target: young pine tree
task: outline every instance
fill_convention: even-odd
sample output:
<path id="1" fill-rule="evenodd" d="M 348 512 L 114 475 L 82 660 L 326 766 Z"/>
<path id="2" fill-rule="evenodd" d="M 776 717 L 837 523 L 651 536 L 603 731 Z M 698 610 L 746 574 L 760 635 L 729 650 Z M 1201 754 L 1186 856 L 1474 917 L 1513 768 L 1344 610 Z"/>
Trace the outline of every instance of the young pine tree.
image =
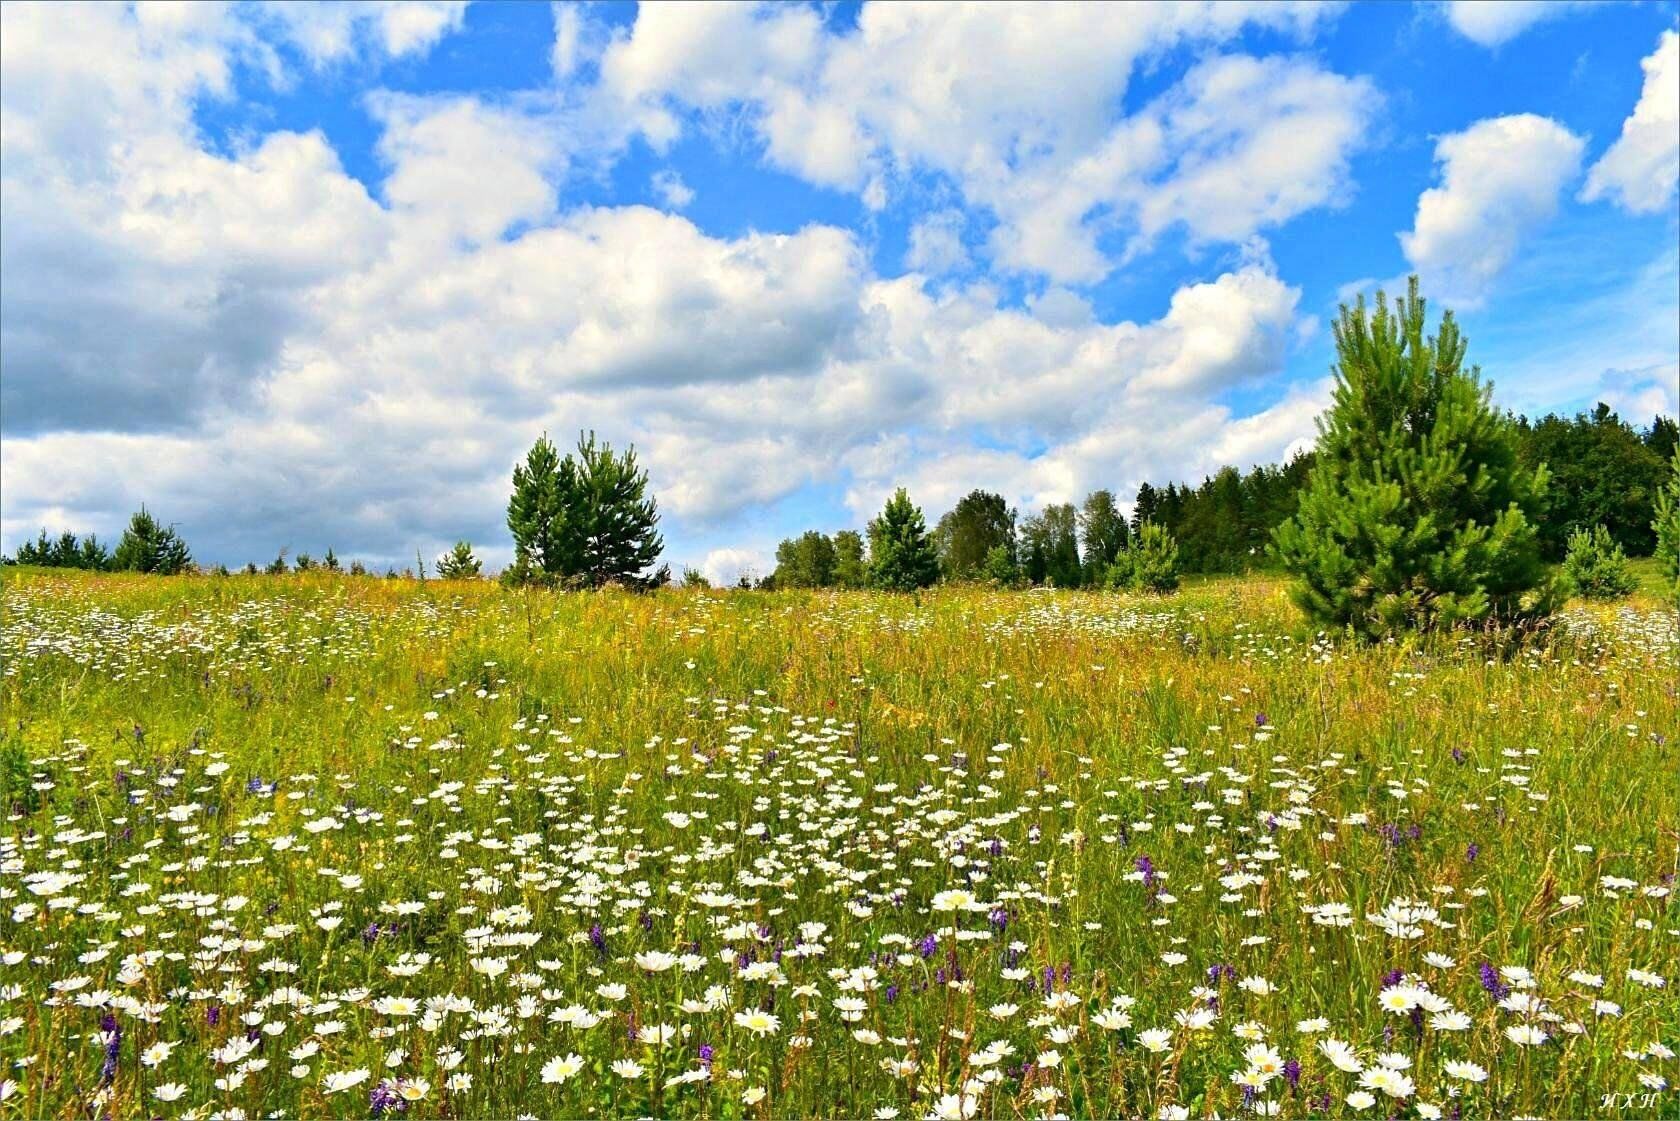
<path id="1" fill-rule="evenodd" d="M 112 559 L 112 567 L 118 570 L 167 575 L 179 574 L 191 566 L 191 556 L 186 544 L 173 527 L 164 527 L 143 506 L 132 517 L 119 542 Z"/>
<path id="2" fill-rule="evenodd" d="M 870 553 L 869 572 L 870 582 L 874 587 L 899 591 L 911 591 L 934 584 L 940 575 L 937 550 L 927 532 L 922 512 L 911 503 L 905 490 L 899 488 L 878 517 L 869 523 Z"/>
<path id="3" fill-rule="evenodd" d="M 1170 593 L 1179 586 L 1180 578 L 1178 544 L 1166 527 L 1146 520 L 1139 524 L 1128 547 L 1120 551 L 1106 570 L 1105 582 L 1110 588 L 1161 594 Z"/>
<path id="4" fill-rule="evenodd" d="M 435 563 L 437 578 L 448 580 L 477 579 L 481 572 L 481 562 L 474 553 L 470 542 L 463 540 L 457 542 L 450 551 L 438 557 Z"/>
<path id="5" fill-rule="evenodd" d="M 1668 477 L 1658 491 L 1652 527 L 1656 536 L 1655 555 L 1670 587 L 1672 598 L 1680 605 L 1680 448 L 1676 448 L 1671 455 Z"/>
<path id="6" fill-rule="evenodd" d="M 1524 622 L 1543 616 L 1555 606 L 1560 589 L 1542 570 L 1535 527 L 1545 483 L 1545 468 L 1525 469 L 1518 464 L 1516 427 L 1492 407 L 1478 368 L 1463 369 L 1466 344 L 1450 311 L 1443 316 L 1435 336 L 1425 337 L 1425 304 L 1414 276 L 1407 296 L 1391 309 L 1379 292 L 1374 315 L 1363 304 L 1343 308 L 1335 329 L 1337 357 L 1333 405 L 1320 420 L 1316 462 L 1295 516 L 1273 532 L 1275 550 L 1285 567 L 1299 579 L 1295 600 L 1314 622 L 1375 639 L 1401 631 L 1497 621 Z"/>
<path id="7" fill-rule="evenodd" d="M 1579 529 L 1569 536 L 1562 570 L 1571 589 L 1581 597 L 1594 599 L 1617 599 L 1631 594 L 1637 584 L 1621 545 L 1614 540 L 1606 526 L 1599 524 L 1591 530 Z"/>

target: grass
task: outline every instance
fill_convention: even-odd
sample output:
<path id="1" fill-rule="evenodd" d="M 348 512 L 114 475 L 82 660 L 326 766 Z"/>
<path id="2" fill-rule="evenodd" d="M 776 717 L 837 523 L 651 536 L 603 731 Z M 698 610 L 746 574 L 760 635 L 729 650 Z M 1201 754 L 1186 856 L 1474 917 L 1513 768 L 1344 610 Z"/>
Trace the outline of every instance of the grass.
<path id="1" fill-rule="evenodd" d="M 1472 639 L 1362 648 L 1305 628 L 1276 579 L 1207 580 L 1161 601 L 1094 594 L 941 590 L 917 597 L 805 593 L 511 594 L 491 585 L 310 576 L 154 579 L 37 572 L 4 576 L 0 990 L 1 1116 L 451 1117 L 1128 1116 L 1675 1116 L 1680 972 L 1676 903 L 1680 633 L 1659 599 L 1573 608 L 1540 642 L 1511 652 Z"/>

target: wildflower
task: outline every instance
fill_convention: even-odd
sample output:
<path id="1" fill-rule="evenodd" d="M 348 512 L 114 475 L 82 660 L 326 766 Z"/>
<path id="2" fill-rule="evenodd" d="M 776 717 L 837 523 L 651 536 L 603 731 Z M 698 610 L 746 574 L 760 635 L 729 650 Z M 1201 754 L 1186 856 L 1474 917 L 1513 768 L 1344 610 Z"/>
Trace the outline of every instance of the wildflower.
<path id="1" fill-rule="evenodd" d="M 773 1035 L 779 1030 L 780 1024 L 779 1018 L 772 1014 L 757 1010 L 736 1013 L 733 1018 L 736 1025 L 759 1036 Z"/>
<path id="2" fill-rule="evenodd" d="M 365 1069 L 356 1069 L 351 1071 L 329 1073 L 323 1080 L 323 1090 L 328 1094 L 344 1092 L 367 1080 L 370 1076 L 370 1072 Z"/>
<path id="3" fill-rule="evenodd" d="M 621 1059 L 613 1062 L 611 1068 L 614 1073 L 627 1080 L 633 1080 L 642 1076 L 645 1072 L 645 1068 L 638 1062 L 628 1059 Z"/>
<path id="4" fill-rule="evenodd" d="M 1488 1071 L 1473 1062 L 1454 1060 L 1445 1063 L 1443 1068 L 1450 1077 L 1463 1081 L 1478 1083 L 1485 1081 L 1488 1076 Z"/>
<path id="5" fill-rule="evenodd" d="M 574 1053 L 561 1057 L 553 1057 L 541 1068 L 541 1081 L 546 1084 L 557 1084 L 568 1080 L 583 1068 L 583 1059 Z"/>

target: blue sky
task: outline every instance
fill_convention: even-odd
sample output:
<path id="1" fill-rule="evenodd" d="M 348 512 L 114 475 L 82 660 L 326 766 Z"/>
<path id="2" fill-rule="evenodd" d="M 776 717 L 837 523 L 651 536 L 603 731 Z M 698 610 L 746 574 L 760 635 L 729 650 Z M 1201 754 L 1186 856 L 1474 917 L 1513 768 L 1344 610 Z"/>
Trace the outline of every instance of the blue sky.
<path id="1" fill-rule="evenodd" d="M 267 559 L 280 547 L 398 562 L 468 536 L 494 564 L 508 552 L 501 512 L 512 462 L 537 434 L 590 428 L 637 447 L 660 493 L 670 558 L 722 576 L 767 565 L 777 538 L 804 528 L 861 526 L 891 486 L 905 483 L 933 517 L 974 485 L 1000 490 L 1025 510 L 1108 485 L 1128 501 L 1141 480 L 1197 479 L 1221 464 L 1275 460 L 1310 438 L 1330 359 L 1329 325 L 1339 301 L 1418 272 L 1437 306 L 1455 307 L 1502 405 L 1532 414 L 1608 401 L 1641 424 L 1676 407 L 1679 80 L 1675 4 L 1346 5 L 649 7 L 445 3 L 158 8 L 6 5 L 0 170 L 0 535 L 7 550 L 43 526 L 113 534 L 140 501 L 181 527 L 203 562 Z"/>

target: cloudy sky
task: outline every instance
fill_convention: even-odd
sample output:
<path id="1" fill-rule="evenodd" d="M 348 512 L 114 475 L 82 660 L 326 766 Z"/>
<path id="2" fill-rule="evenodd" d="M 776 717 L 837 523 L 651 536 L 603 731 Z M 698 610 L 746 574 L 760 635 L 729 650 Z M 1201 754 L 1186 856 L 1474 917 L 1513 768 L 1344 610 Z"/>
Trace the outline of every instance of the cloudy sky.
<path id="1" fill-rule="evenodd" d="M 61 527 L 113 537 L 140 502 L 181 528 L 201 562 L 267 560 L 280 548 L 398 563 L 466 536 L 495 564 L 510 553 L 503 517 L 511 465 L 544 429 L 566 442 L 584 427 L 636 448 L 653 474 L 671 558 L 725 578 L 765 562 L 787 532 L 861 526 L 893 485 L 904 484 L 933 517 L 975 485 L 1002 491 L 1025 511 L 1106 485 L 1129 499 L 1141 480 L 1196 479 L 1220 465 L 1274 461 L 1311 438 L 1330 360 L 1329 324 L 1340 301 L 1420 272 L 1428 294 L 1457 309 L 1501 405 L 1530 413 L 1611 403 L 1640 422 L 1676 408 L 1680 55 L 1676 4 L 1513 3 L 1311 4 L 588 6 L 482 3 L 4 5 L 0 32 L 0 546 Z"/>

